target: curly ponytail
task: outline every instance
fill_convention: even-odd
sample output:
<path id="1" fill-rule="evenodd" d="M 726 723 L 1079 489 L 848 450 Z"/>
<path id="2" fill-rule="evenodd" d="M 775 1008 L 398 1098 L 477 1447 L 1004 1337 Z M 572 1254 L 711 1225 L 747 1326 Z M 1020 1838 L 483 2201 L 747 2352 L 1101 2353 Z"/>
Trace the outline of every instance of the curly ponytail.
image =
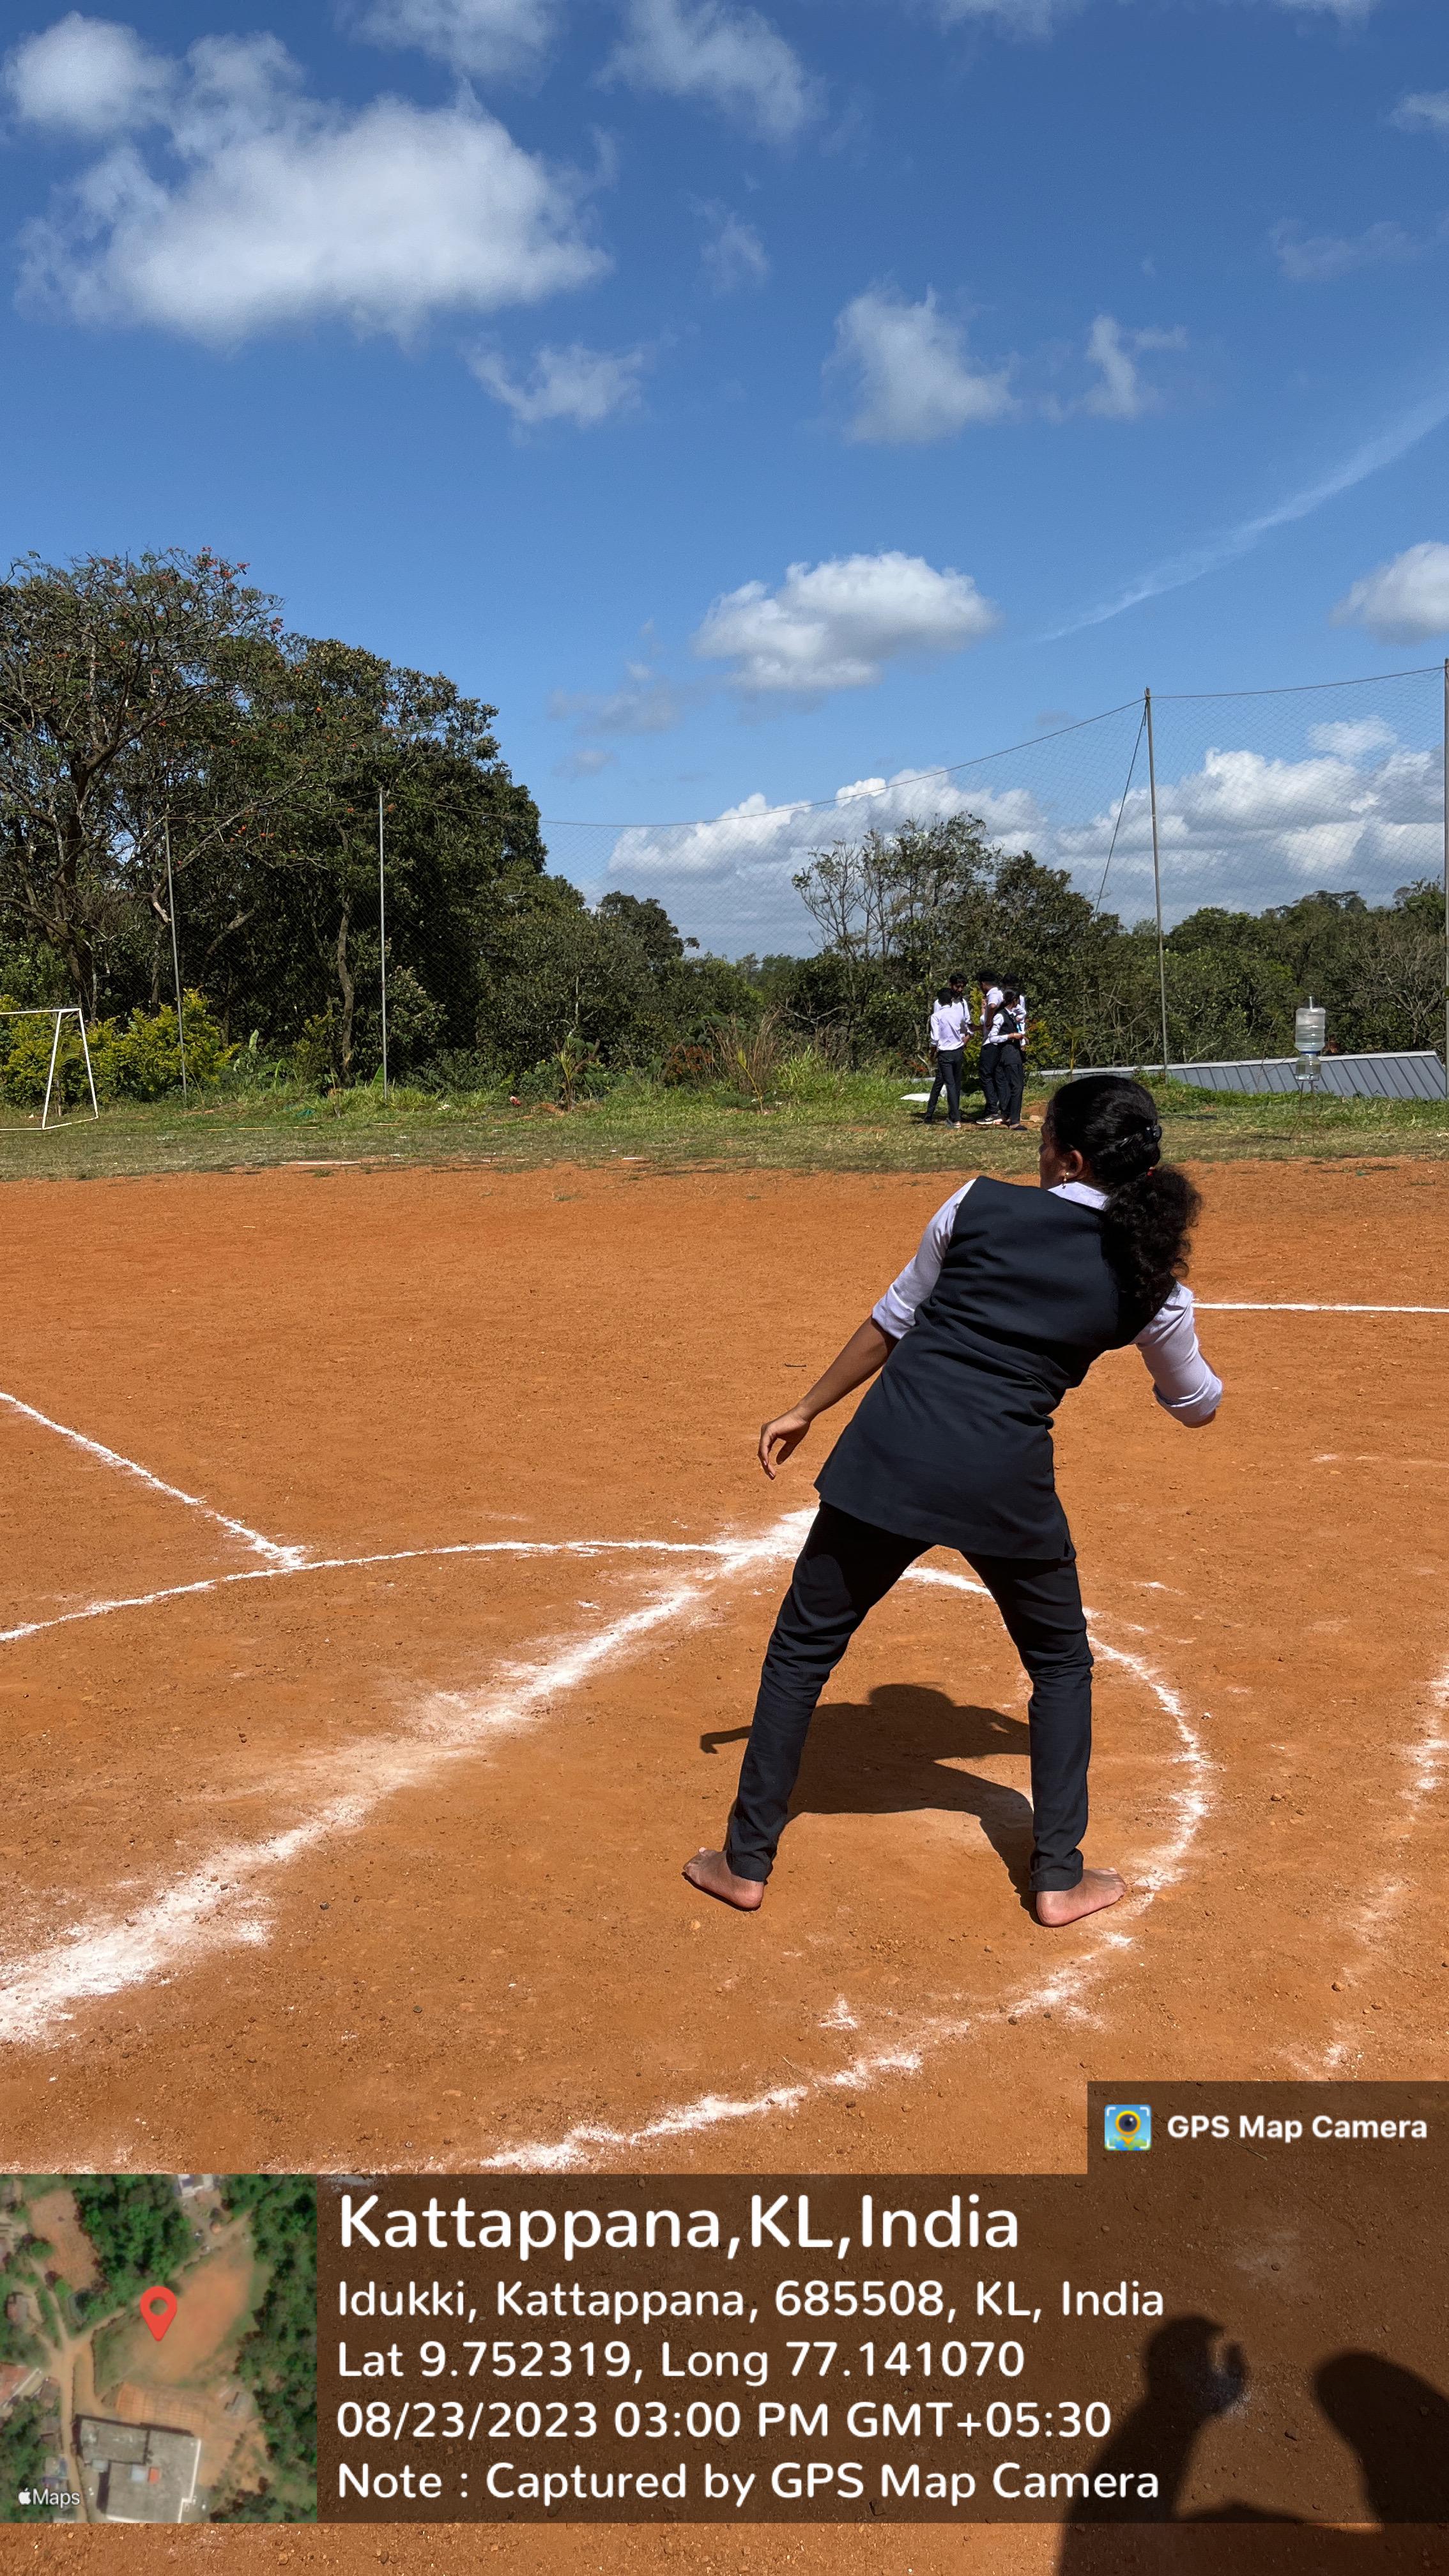
<path id="1" fill-rule="evenodd" d="M 1200 1195 L 1183 1170 L 1160 1162 L 1161 1130 L 1155 1103 L 1143 1085 L 1121 1076 L 1094 1073 L 1060 1086 L 1051 1100 L 1046 1121 L 1051 1140 L 1061 1152 L 1079 1151 L 1091 1182 L 1108 1194 L 1102 1217 L 1104 1248 L 1129 1311 L 1149 1322 L 1162 1306 L 1187 1263 L 1191 1230 L 1201 1210 Z"/>

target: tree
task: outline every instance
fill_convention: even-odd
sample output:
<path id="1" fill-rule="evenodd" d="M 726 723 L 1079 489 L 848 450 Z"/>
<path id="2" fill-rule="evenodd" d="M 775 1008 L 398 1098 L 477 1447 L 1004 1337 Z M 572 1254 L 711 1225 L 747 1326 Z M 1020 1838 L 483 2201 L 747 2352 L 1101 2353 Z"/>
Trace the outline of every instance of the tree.
<path id="1" fill-rule="evenodd" d="M 12 932 L 42 939 L 63 963 L 73 996 L 90 1015 L 96 1014 L 106 958 L 138 928 L 130 897 L 135 878 L 164 876 L 163 839 L 167 795 L 203 797 L 211 762 L 227 728 L 244 717 L 263 673 L 278 661 L 280 624 L 272 599 L 241 582 L 241 568 L 208 553 L 93 558 L 60 568 L 27 556 L 0 586 L 0 915 Z M 210 814 L 212 837 L 237 819 L 224 810 Z"/>

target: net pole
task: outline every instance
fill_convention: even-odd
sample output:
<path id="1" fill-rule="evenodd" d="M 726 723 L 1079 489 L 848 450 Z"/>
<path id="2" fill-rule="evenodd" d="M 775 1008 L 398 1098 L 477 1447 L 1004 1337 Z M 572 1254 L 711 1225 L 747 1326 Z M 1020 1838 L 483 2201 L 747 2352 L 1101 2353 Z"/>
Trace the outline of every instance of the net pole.
<path id="1" fill-rule="evenodd" d="M 1151 691 L 1149 687 L 1144 690 L 1144 716 L 1148 748 L 1152 846 L 1162 1051 L 1162 1069 L 1164 1082 L 1168 1078 L 1169 1051 L 1165 962 L 1160 867 L 1159 830 Z"/>
<path id="2" fill-rule="evenodd" d="M 381 1015 L 381 1062 L 383 1097 L 388 1097 L 387 976 L 385 902 L 385 852 L 384 791 L 378 786 L 378 851 Z"/>
<path id="3" fill-rule="evenodd" d="M 1444 1054 L 1446 1085 L 1446 1096 L 1449 1096 L 1449 657 L 1444 663 L 1444 868 L 1443 877 L 1445 900 L 1445 1009 Z"/>
<path id="4" fill-rule="evenodd" d="M 59 1009 L 55 1012 L 55 1023 L 42 1112 L 42 1128 L 47 1127 L 59 1047 L 62 1022 L 65 1012 Z"/>
<path id="5" fill-rule="evenodd" d="M 90 1058 L 84 1011 L 77 1009 L 77 1017 L 94 1117 L 98 1119 L 98 1104 L 92 1062 Z"/>
<path id="6" fill-rule="evenodd" d="M 184 1011 L 179 959 L 179 947 L 168 814 L 162 822 L 166 865 L 168 903 L 171 937 L 183 1098 L 188 1098 L 189 1092 L 184 1027 Z"/>

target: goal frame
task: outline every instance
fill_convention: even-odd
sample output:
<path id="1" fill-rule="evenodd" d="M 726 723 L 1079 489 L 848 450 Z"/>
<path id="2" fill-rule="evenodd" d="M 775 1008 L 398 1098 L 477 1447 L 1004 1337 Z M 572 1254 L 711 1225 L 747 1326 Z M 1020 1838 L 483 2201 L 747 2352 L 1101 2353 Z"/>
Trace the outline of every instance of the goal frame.
<path id="1" fill-rule="evenodd" d="M 63 1022 L 70 1017 L 77 1018 L 94 1118 L 98 1119 L 99 1114 L 92 1062 L 90 1057 L 84 1012 L 78 1005 L 65 1006 L 38 1006 L 0 1010 L 0 1020 L 22 1017 L 52 1018 L 55 1024 L 49 1060 L 41 1123 L 43 1129 L 48 1127 Z M 58 1124 L 63 1117 L 63 1108 L 58 1117 Z"/>

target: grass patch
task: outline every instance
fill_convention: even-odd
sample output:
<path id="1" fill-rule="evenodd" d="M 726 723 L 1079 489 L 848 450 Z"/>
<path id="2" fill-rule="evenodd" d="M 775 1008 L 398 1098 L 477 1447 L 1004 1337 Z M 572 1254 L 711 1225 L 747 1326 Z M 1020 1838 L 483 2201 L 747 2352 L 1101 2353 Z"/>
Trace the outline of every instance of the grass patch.
<path id="1" fill-rule="evenodd" d="M 34 1118 L 0 1120 L 0 1179 L 114 1177 L 325 1162 L 434 1165 L 487 1161 L 502 1169 L 600 1165 L 629 1158 L 662 1167 L 893 1171 L 1025 1170 L 1035 1162 L 1036 1136 L 970 1129 L 955 1137 L 940 1123 L 928 1131 L 901 1095 L 924 1087 L 909 1076 L 841 1073 L 799 1062 L 785 1067 L 775 1100 L 762 1114 L 721 1086 L 676 1089 L 642 1077 L 619 1077 L 604 1095 L 565 1112 L 546 1104 L 511 1106 L 502 1095 L 470 1094 L 447 1100 L 398 1088 L 386 1102 L 375 1086 L 320 1098 L 261 1089 L 209 1095 L 202 1103 L 123 1104 L 43 1132 Z M 1439 1159 L 1449 1156 L 1449 1104 L 1211 1093 L 1156 1081 L 1168 1153 L 1195 1160 L 1381 1157 Z M 1028 1086 L 1027 1115 L 1039 1119 L 1049 1087 Z"/>

